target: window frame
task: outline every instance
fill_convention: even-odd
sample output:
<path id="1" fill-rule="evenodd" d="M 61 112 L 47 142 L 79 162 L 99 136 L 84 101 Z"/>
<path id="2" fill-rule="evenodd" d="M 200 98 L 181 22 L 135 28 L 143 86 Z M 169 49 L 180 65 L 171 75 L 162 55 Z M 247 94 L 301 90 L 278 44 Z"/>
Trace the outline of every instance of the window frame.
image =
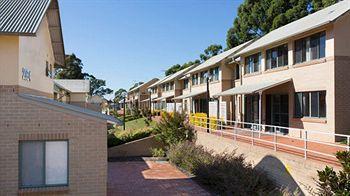
<path id="1" fill-rule="evenodd" d="M 294 97 L 294 118 L 305 118 L 303 117 L 310 118 L 314 118 L 323 119 L 327 118 L 327 103 L 326 98 L 327 94 L 326 90 L 320 90 L 318 91 L 311 91 L 295 92 Z M 313 115 L 312 113 L 313 109 L 312 107 L 314 103 L 313 104 L 312 97 L 314 95 L 315 92 L 317 96 L 317 115 Z M 324 115 L 321 116 L 321 109 L 320 100 L 321 94 L 324 94 Z M 298 109 L 300 113 L 298 115 L 297 112 L 297 103 L 298 95 L 301 95 L 301 99 L 300 108 Z M 308 108 L 305 108 L 306 102 L 304 105 L 304 97 L 308 96 L 307 103 Z M 306 109 L 308 114 L 305 114 Z"/>
<path id="2" fill-rule="evenodd" d="M 245 75 L 248 74 L 256 73 L 260 71 L 261 69 L 261 52 L 260 52 L 253 54 L 246 57 L 245 58 L 245 66 L 244 71 Z M 255 57 L 257 58 L 257 62 L 255 62 Z M 256 70 L 255 71 L 256 64 L 258 69 Z"/>
<path id="3" fill-rule="evenodd" d="M 289 44 L 285 43 L 269 49 L 265 51 L 266 55 L 265 65 L 266 64 L 265 70 L 271 70 L 276 69 L 282 67 L 288 66 L 289 57 L 288 56 L 288 45 Z M 275 67 L 272 67 L 272 57 L 274 52 L 276 53 L 276 57 L 275 59 L 276 63 Z M 281 65 L 279 64 L 280 60 L 282 61 Z M 280 53 L 281 51 L 281 56 L 279 55 Z M 287 49 L 286 50 L 286 51 L 283 50 Z"/>
<path id="4" fill-rule="evenodd" d="M 69 185 L 69 169 L 70 171 L 69 164 L 69 140 L 67 139 L 61 139 L 59 140 L 20 140 L 18 146 L 18 183 L 19 189 L 36 188 L 59 187 L 68 187 Z M 43 170 L 44 183 L 45 184 L 36 186 L 36 185 L 30 186 L 32 185 L 23 185 L 22 182 L 22 152 L 21 148 L 24 142 L 41 142 L 44 144 L 43 147 L 43 166 L 42 170 Z M 67 183 L 63 184 L 49 184 L 49 186 L 46 182 L 46 142 L 66 142 L 67 144 Z"/>
<path id="5" fill-rule="evenodd" d="M 219 77 L 220 69 L 218 65 L 217 67 L 211 68 L 209 71 L 209 72 L 211 75 L 212 76 L 210 82 L 218 81 L 220 79 Z"/>
<path id="6" fill-rule="evenodd" d="M 325 58 L 326 54 L 326 40 L 327 42 L 326 35 L 326 31 L 320 31 L 322 32 L 315 33 L 305 37 L 298 39 L 294 41 L 294 47 L 293 51 L 294 57 L 293 61 L 294 64 L 298 64 L 315 60 Z M 315 43 L 312 41 L 316 41 L 316 56 L 313 56 L 313 52 L 314 47 L 312 47 L 312 43 Z M 300 59 L 297 60 L 297 52 L 300 52 Z M 298 47 L 300 46 L 301 48 Z"/>
<path id="7" fill-rule="evenodd" d="M 183 89 L 188 89 L 189 87 L 189 80 L 190 79 L 186 78 L 184 80 L 184 85 Z"/>

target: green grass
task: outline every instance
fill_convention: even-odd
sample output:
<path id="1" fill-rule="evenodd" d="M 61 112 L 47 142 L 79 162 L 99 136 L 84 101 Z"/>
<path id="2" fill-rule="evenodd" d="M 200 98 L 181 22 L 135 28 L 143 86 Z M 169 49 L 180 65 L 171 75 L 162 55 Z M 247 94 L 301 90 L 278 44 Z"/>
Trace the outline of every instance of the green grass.
<path id="1" fill-rule="evenodd" d="M 133 131 L 135 130 L 147 128 L 147 125 L 145 121 L 146 118 L 142 117 L 144 118 L 141 118 L 133 120 L 126 122 L 126 130 L 124 131 Z M 116 129 L 117 133 L 119 131 L 123 131 L 123 126 L 118 126 Z M 156 123 L 152 121 L 149 127 L 154 127 Z"/>

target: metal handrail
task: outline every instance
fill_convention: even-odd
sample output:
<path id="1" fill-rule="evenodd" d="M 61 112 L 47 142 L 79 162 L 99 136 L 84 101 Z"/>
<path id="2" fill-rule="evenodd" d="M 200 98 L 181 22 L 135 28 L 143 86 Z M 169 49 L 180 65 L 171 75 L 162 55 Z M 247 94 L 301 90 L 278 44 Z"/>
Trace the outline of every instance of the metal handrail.
<path id="1" fill-rule="evenodd" d="M 261 124 L 247 122 L 237 121 L 224 120 L 220 119 L 215 119 L 216 123 L 212 123 L 210 119 L 208 122 L 206 117 L 202 117 L 190 116 L 190 123 L 193 123 L 193 126 L 197 127 L 206 128 L 203 125 L 207 126 L 209 122 L 209 128 L 210 132 L 220 132 L 221 136 L 224 134 L 232 135 L 236 141 L 237 137 L 238 136 L 242 138 L 250 139 L 253 146 L 255 141 L 263 142 L 273 144 L 274 150 L 277 151 L 277 146 L 282 146 L 293 149 L 304 151 L 304 158 L 306 159 L 308 155 L 308 152 L 324 156 L 335 158 L 336 156 L 331 153 L 331 154 L 313 150 L 308 147 L 309 142 L 316 144 L 339 148 L 349 151 L 349 147 L 350 135 L 332 133 L 328 133 L 317 131 L 307 130 L 295 128 L 278 126 Z M 343 145 L 332 142 L 327 142 L 318 140 L 314 138 L 307 138 L 314 134 L 323 134 L 328 135 L 332 137 L 341 137 L 346 138 L 347 145 Z M 292 145 L 283 143 L 278 141 L 277 137 L 280 138 L 285 138 L 297 140 L 304 142 L 303 147 L 294 146 Z M 295 131 L 299 132 L 299 137 L 294 137 L 287 134 L 282 134 L 277 132 L 277 129 L 281 129 L 288 130 L 288 133 Z M 265 135 L 272 136 L 272 141 L 261 139 L 261 134 Z M 223 128 L 230 129 L 234 130 L 232 132 L 224 131 Z M 243 128 L 247 125 L 249 125 L 256 128 Z M 242 131 L 248 134 L 237 133 L 237 131 Z M 217 129 L 212 129 L 212 125 L 217 126 Z M 228 122 L 234 125 L 232 126 L 226 125 Z M 259 137 L 254 137 L 255 133 L 259 135 Z M 267 131 L 266 128 L 270 128 L 271 131 Z M 196 125 L 196 123 L 200 123 L 201 126 Z"/>

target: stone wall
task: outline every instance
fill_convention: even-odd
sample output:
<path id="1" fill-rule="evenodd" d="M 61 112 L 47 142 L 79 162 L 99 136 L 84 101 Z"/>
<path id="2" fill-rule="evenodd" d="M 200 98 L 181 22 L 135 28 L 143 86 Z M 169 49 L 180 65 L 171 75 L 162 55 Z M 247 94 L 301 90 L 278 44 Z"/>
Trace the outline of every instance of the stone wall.
<path id="1" fill-rule="evenodd" d="M 279 185 L 286 188 L 291 192 L 295 193 L 295 190 L 299 190 L 301 194 L 312 195 L 317 191 L 317 187 L 316 180 L 318 179 L 317 174 L 317 170 L 321 170 L 325 168 L 326 163 L 310 160 L 306 160 L 302 157 L 297 156 L 281 152 L 277 152 L 263 147 L 253 146 L 250 144 L 239 142 L 235 142 L 234 140 L 198 131 L 197 134 L 197 139 L 196 143 L 214 151 L 218 153 L 223 152 L 230 152 L 234 151 L 238 154 L 244 154 L 246 161 L 252 163 L 254 167 L 260 168 L 267 172 L 274 181 Z M 336 166 L 331 166 L 337 169 L 340 169 Z"/>

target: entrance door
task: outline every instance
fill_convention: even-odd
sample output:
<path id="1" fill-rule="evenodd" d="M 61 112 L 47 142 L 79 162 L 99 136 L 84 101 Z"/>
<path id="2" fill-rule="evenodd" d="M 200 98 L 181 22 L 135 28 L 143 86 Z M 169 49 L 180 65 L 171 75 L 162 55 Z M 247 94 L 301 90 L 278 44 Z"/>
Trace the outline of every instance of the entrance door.
<path id="1" fill-rule="evenodd" d="M 267 95 L 266 97 L 267 104 L 266 106 L 267 110 L 266 118 L 267 116 L 266 122 L 268 125 L 272 125 L 285 127 L 289 127 L 289 99 L 287 94 L 279 95 L 273 94 L 275 95 Z M 289 131 L 286 129 L 278 129 L 276 130 L 284 133 L 286 133 Z"/>

